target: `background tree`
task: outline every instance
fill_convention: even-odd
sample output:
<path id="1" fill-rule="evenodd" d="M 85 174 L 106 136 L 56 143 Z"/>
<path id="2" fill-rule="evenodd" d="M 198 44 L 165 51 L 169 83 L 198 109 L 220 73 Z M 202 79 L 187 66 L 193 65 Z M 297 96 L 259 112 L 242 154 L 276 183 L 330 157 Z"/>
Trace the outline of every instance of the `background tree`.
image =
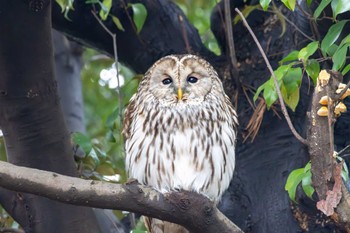
<path id="1" fill-rule="evenodd" d="M 301 229 L 310 232 L 341 232 L 334 221 L 320 214 L 312 200 L 298 194 L 299 205 L 292 204 L 284 188 L 289 172 L 305 165 L 309 159 L 308 149 L 294 137 L 281 114 L 277 104 L 270 107 L 270 111 L 265 110 L 273 101 L 265 96 L 274 91 L 264 91 L 265 100 L 259 97 L 255 106 L 252 101 L 256 89 L 267 80 L 269 74 L 258 50 L 244 26 L 239 21 L 233 28 L 233 37 L 228 37 L 225 21 L 228 12 L 224 10 L 224 2 L 212 3 L 211 28 L 221 49 L 220 56 L 212 52 L 203 44 L 198 33 L 178 6 L 169 1 L 141 1 L 148 14 L 140 32 L 134 22 L 135 10 L 127 1 L 113 1 L 109 14 L 104 23 L 117 37 L 119 61 L 138 73 L 144 73 L 154 61 L 165 55 L 175 53 L 195 53 L 209 60 L 217 69 L 233 102 L 237 106 L 241 127 L 241 137 L 237 151 L 237 167 L 233 181 L 220 206 L 222 212 L 246 232 L 297 232 Z M 3 10 L 0 16 L 0 30 L 7 35 L 0 37 L 0 105 L 0 124 L 6 142 L 8 161 L 15 164 L 77 176 L 69 135 L 63 123 L 63 117 L 55 91 L 55 85 L 53 80 L 52 61 L 44 58 L 52 56 L 52 51 L 48 45 L 49 15 L 45 9 L 47 1 L 0 1 Z M 279 66 L 278 62 L 293 49 L 300 49 L 309 43 L 310 38 L 319 41 L 324 37 L 333 23 L 331 5 L 328 6 L 318 21 L 310 20 L 313 10 L 327 1 L 314 1 L 310 8 L 304 3 L 298 4 L 293 12 L 281 6 L 271 5 L 268 12 L 262 11 L 258 6 L 246 8 L 245 4 L 254 6 L 257 1 L 230 1 L 230 12 L 235 18 L 234 7 L 253 10 L 249 15 L 248 22 L 252 26 L 275 69 Z M 66 205 L 35 196 L 15 193 L 1 189 L 0 202 L 27 232 L 45 232 L 98 232 L 96 220 L 91 209 Z M 80 1 L 74 1 L 74 9 L 68 12 L 69 21 L 64 17 L 58 4 L 52 2 L 52 23 L 56 29 L 85 44 L 93 47 L 113 56 L 113 44 L 110 36 L 93 16 L 91 10 L 99 11 L 101 6 L 98 2 L 93 5 Z M 90 177 L 99 176 L 101 167 L 110 168 L 122 175 L 120 148 L 110 146 L 105 150 L 109 156 L 98 150 L 107 144 L 100 145 L 85 143 L 86 152 L 95 151 L 84 158 L 83 175 Z M 298 87 L 300 100 L 294 112 L 289 111 L 295 128 L 302 136 L 306 136 L 307 114 L 313 85 L 304 74 Z M 349 116 L 345 113 L 337 122 L 335 128 L 335 144 L 337 151 L 349 144 Z M 120 142 L 117 109 L 107 123 L 109 131 L 100 134 L 108 133 L 115 142 Z M 123 105 L 136 87 L 137 79 L 128 79 L 119 99 Z M 96 126 L 96 113 L 91 106 L 87 106 L 88 131 Z M 187 9 L 189 18 L 194 9 L 200 9 L 201 3 L 194 1 L 189 3 L 178 1 L 183 10 Z M 92 101 L 91 83 L 85 82 L 84 93 L 88 101 Z M 100 114 L 105 116 L 113 112 L 112 107 L 97 110 Z M 339 40 L 348 35 L 349 26 L 345 25 Z M 327 69 L 329 60 L 325 59 L 321 66 Z M 108 100 L 109 91 L 100 93 Z M 227 45 L 233 39 L 235 49 Z M 346 18 L 347 14 L 341 14 L 336 19 Z M 88 141 L 80 135 L 77 139 L 84 142 Z M 99 134 L 95 131 L 90 131 L 93 137 Z M 114 96 L 109 102 L 117 104 Z M 339 8 L 349 10 L 346 4 Z M 113 149 L 116 156 L 110 156 Z M 248 137 L 255 134 L 254 140 Z M 28 48 L 35 53 L 28 53 Z M 81 224 L 71 224 L 77 221 Z"/>

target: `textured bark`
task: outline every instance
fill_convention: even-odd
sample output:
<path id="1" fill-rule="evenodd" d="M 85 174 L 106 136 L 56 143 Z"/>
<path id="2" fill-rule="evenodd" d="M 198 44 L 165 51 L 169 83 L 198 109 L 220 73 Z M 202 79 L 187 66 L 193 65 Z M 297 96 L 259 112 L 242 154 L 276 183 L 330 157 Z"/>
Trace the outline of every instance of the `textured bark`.
<path id="1" fill-rule="evenodd" d="M 151 188 L 134 183 L 130 183 L 126 185 L 108 183 L 99 181 L 87 180 L 60 175 L 56 173 L 49 172 L 12 165 L 5 162 L 0 162 L 0 184 L 2 187 L 11 188 L 12 190 L 42 195 L 54 200 L 72 204 L 104 208 L 111 208 L 142 213 L 142 214 L 164 220 L 170 220 L 176 223 L 184 226 L 194 233 L 211 233 L 215 232 L 228 233 L 242 233 L 242 231 L 225 217 L 215 206 L 213 202 L 199 194 L 191 192 L 173 192 L 165 194 L 160 193 Z"/>
<path id="2" fill-rule="evenodd" d="M 51 39 L 51 26 L 50 1 L 23 1 L 17 0 L 9 1 L 1 0 L 0 23 L 1 38 L 0 36 L 0 126 L 4 134 L 8 161 L 14 164 L 46 170 L 50 170 L 63 174 L 72 176 L 76 175 L 76 169 L 72 154 L 72 146 L 70 142 L 70 136 L 66 128 L 57 92 L 57 85 L 54 78 L 53 61 L 53 53 Z M 0 188 L 0 203 L 20 224 L 28 232 L 99 232 L 94 215 L 91 208 L 71 206 L 33 195 L 10 191 Z"/>

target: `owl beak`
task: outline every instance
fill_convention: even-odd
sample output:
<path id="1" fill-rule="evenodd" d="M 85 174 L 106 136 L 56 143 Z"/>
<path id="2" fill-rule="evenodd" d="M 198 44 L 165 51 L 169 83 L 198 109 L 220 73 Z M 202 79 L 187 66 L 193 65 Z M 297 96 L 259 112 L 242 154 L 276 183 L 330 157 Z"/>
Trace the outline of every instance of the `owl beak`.
<path id="1" fill-rule="evenodd" d="M 177 95 L 178 93 L 178 100 L 182 100 L 183 96 L 183 93 L 181 88 L 178 88 Z"/>

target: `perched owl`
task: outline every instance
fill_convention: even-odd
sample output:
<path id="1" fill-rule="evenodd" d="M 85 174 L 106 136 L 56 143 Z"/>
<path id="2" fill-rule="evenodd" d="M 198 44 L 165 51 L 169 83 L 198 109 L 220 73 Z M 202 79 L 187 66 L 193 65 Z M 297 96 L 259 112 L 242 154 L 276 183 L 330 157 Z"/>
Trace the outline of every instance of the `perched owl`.
<path id="1" fill-rule="evenodd" d="M 223 193 L 228 187 L 234 171 L 235 163 L 235 144 L 238 121 L 236 113 L 229 99 L 225 94 L 222 84 L 217 73 L 209 63 L 200 57 L 192 55 L 171 55 L 158 60 L 146 73 L 136 93 L 131 99 L 125 113 L 123 134 L 125 138 L 126 162 L 126 168 L 129 178 L 137 179 L 141 184 L 148 185 L 163 193 L 175 190 L 186 190 L 200 193 L 208 197 L 215 202 L 219 201 Z M 155 219 L 145 218 L 147 227 L 151 233 L 176 233 L 189 232 L 184 228 L 175 224 Z"/>

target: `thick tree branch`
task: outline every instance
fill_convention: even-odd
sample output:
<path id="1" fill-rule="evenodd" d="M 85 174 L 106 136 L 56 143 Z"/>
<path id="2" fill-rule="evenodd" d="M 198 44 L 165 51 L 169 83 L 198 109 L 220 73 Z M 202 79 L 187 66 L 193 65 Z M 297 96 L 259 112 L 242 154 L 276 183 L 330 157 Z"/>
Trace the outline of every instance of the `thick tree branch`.
<path id="1" fill-rule="evenodd" d="M 348 231 L 350 226 L 350 222 L 348 216 L 350 207 L 349 194 L 344 185 L 341 177 L 342 163 L 337 163 L 334 154 L 334 125 L 339 114 L 334 113 L 339 106 L 338 96 L 336 92 L 343 78 L 340 73 L 332 71 L 324 70 L 320 72 L 313 96 L 312 104 L 309 119 L 310 124 L 308 133 L 309 149 L 311 162 L 312 182 L 314 188 L 320 200 L 317 204 L 317 208 L 328 216 L 332 216 L 340 226 Z M 322 111 L 323 108 L 326 112 Z"/>
<path id="2" fill-rule="evenodd" d="M 215 232 L 239 233 L 242 232 L 238 227 L 227 219 L 215 206 L 210 200 L 198 194 L 189 192 L 174 192 L 166 194 L 162 194 L 148 187 L 133 183 L 124 185 L 107 183 L 99 181 L 87 180 L 56 174 L 57 173 L 17 166 L 4 162 L 0 162 L 0 186 L 18 192 L 24 192 L 42 196 L 61 202 L 77 205 L 109 209 L 116 209 L 134 212 L 183 225 L 192 232 L 210 233 Z"/>
<path id="3" fill-rule="evenodd" d="M 118 44 L 118 55 L 119 61 L 127 65 L 137 72 L 143 73 L 157 60 L 165 55 L 172 54 L 187 53 L 187 47 L 189 46 L 193 52 L 207 58 L 217 57 L 204 46 L 196 29 L 189 22 L 184 14 L 177 5 L 170 1 L 154 0 L 146 0 L 141 2 L 147 10 L 147 17 L 141 32 L 137 34 L 131 18 L 133 14 L 131 7 L 125 7 L 130 3 L 136 3 L 141 1 L 129 0 L 113 0 L 113 5 L 110 14 L 118 17 L 125 30 L 123 31 L 119 30 L 110 16 L 104 22 L 104 24 L 112 34 L 118 35 L 116 39 Z M 90 46 L 113 56 L 113 43 L 112 39 L 96 20 L 91 13 L 93 9 L 92 4 L 86 4 L 85 1 L 74 1 L 74 11 L 69 12 L 70 21 L 66 19 L 57 3 L 53 3 L 52 14 L 52 22 L 54 28 L 65 33 L 84 44 Z M 187 41 L 181 36 L 185 33 L 190 40 Z"/>

